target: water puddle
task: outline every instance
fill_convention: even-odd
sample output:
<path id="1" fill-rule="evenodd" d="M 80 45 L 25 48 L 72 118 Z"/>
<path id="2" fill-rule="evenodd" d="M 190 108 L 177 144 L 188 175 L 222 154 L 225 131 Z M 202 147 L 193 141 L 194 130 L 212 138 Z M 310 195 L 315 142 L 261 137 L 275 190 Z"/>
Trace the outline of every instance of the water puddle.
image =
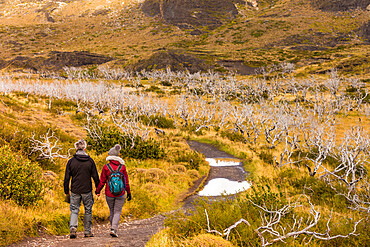
<path id="1" fill-rule="evenodd" d="M 233 158 L 206 158 L 207 163 L 208 162 L 212 169 L 219 169 L 218 172 L 217 177 L 210 180 L 208 182 L 203 189 L 199 192 L 199 196 L 213 196 L 230 195 L 235 194 L 248 189 L 251 187 L 251 184 L 243 179 L 242 178 L 246 173 L 243 168 L 241 160 Z M 236 181 L 230 180 L 231 177 L 234 180 L 241 179 L 243 180 Z"/>
<path id="2" fill-rule="evenodd" d="M 208 158 L 204 159 L 209 163 L 210 166 L 218 167 L 229 166 L 239 166 L 241 165 L 241 161 L 239 159 L 231 158 Z"/>
<path id="3" fill-rule="evenodd" d="M 217 178 L 210 180 L 204 188 L 199 193 L 200 196 L 213 196 L 230 195 L 235 194 L 248 189 L 252 186 L 251 185 L 250 183 L 246 181 L 233 181 L 223 178 Z"/>

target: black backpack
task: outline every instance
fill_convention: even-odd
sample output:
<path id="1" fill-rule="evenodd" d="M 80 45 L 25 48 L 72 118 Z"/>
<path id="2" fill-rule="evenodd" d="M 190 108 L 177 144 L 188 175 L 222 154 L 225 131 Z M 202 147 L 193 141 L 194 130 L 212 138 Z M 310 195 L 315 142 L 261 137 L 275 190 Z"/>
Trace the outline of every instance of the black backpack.
<path id="1" fill-rule="evenodd" d="M 125 185 L 125 178 L 123 174 L 120 171 L 123 165 L 121 163 L 119 166 L 117 170 L 118 171 L 114 171 L 110 164 L 107 164 L 107 166 L 111 173 L 108 179 L 108 183 L 110 192 L 114 195 L 116 196 L 120 195 L 126 190 Z"/>

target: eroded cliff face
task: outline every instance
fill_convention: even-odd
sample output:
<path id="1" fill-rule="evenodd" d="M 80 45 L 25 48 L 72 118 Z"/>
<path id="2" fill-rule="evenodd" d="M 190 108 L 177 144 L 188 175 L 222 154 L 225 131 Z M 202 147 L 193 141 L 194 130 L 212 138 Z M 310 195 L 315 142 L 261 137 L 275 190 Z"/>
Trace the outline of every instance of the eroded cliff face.
<path id="1" fill-rule="evenodd" d="M 146 0 L 142 5 L 143 12 L 150 16 L 157 16 L 174 25 L 185 28 L 203 27 L 206 26 L 211 29 L 215 28 L 220 25 L 225 21 L 235 18 L 238 14 L 238 10 L 235 6 L 236 3 L 245 4 L 245 1 L 241 0 Z"/>

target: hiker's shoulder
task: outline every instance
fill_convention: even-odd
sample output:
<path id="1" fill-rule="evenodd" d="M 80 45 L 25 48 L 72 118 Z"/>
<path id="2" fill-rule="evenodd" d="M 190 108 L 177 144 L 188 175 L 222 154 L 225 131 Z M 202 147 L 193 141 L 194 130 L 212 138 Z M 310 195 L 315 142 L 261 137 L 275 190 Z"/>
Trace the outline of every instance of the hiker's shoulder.
<path id="1" fill-rule="evenodd" d="M 74 157 L 74 155 L 68 160 L 67 164 L 69 164 L 75 160 L 77 159 Z"/>
<path id="2" fill-rule="evenodd" d="M 95 161 L 94 160 L 91 156 L 87 155 L 89 160 L 93 163 L 95 164 Z"/>

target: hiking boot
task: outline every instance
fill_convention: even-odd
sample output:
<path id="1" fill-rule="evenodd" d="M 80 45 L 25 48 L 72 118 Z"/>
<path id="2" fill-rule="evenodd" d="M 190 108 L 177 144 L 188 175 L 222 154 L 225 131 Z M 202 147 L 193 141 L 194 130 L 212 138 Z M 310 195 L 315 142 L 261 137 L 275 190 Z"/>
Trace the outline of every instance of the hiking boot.
<path id="1" fill-rule="evenodd" d="M 75 227 L 71 227 L 70 230 L 70 238 L 73 239 L 77 237 L 77 229 Z"/>
<path id="2" fill-rule="evenodd" d="M 118 237 L 118 236 L 116 232 L 116 230 L 112 229 L 111 228 L 110 235 L 113 237 Z"/>
<path id="3" fill-rule="evenodd" d="M 88 232 L 84 234 L 84 236 L 85 238 L 90 237 L 94 237 L 94 235 L 90 232 Z"/>

